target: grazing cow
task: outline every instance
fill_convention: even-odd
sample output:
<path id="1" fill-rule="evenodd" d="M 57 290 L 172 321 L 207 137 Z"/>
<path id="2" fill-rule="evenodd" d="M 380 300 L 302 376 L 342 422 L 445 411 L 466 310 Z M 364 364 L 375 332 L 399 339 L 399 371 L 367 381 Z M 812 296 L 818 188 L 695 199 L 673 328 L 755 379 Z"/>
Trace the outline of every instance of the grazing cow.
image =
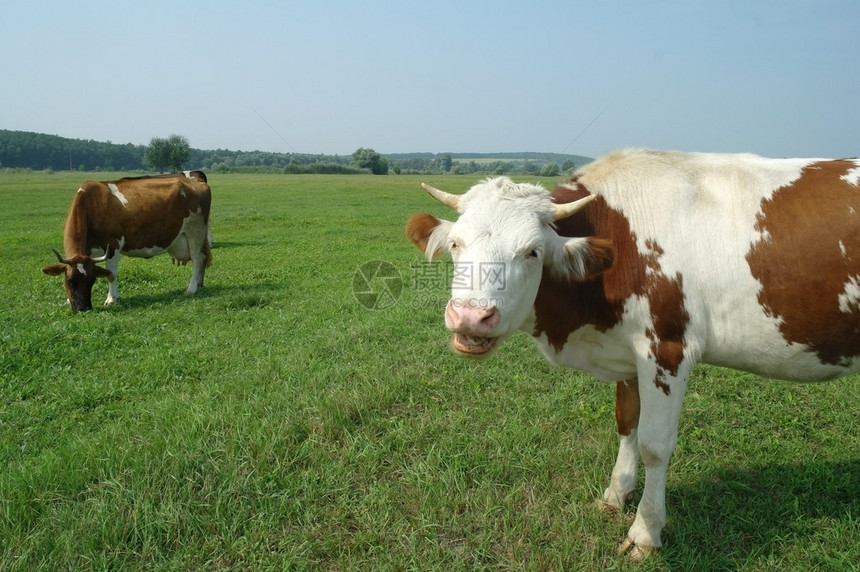
<path id="1" fill-rule="evenodd" d="M 645 467 L 644 490 L 634 522 L 619 549 L 637 560 L 660 545 L 665 521 L 666 468 L 676 443 L 682 402 L 692 368 L 698 361 L 798 382 L 827 380 L 859 371 L 860 359 L 860 160 L 769 159 L 747 154 L 707 154 L 628 150 L 612 153 L 580 169 L 569 182 L 550 193 L 540 187 L 499 178 L 485 180 L 459 197 L 424 185 L 432 196 L 461 214 L 454 223 L 425 214 L 410 217 L 406 235 L 429 257 L 450 251 L 456 270 L 444 318 L 456 352 L 468 356 L 485 356 L 518 329 L 530 333 L 547 359 L 563 366 L 581 369 L 603 380 L 617 382 L 616 419 L 621 440 L 617 461 L 600 505 L 607 510 L 620 510 L 633 495 L 640 457 Z"/>
<path id="2" fill-rule="evenodd" d="M 176 174 L 122 179 L 108 182 L 86 181 L 76 193 L 66 219 L 64 231 L 65 258 L 53 250 L 60 263 L 42 268 L 43 272 L 50 275 L 63 275 L 68 299 L 73 312 L 92 310 L 92 288 L 96 278 L 102 276 L 108 278 L 110 290 L 104 305 L 111 305 L 118 300 L 117 276 L 120 253 L 130 256 L 148 258 L 166 252 L 179 264 L 192 263 L 192 276 L 186 294 L 193 294 L 203 285 L 205 268 L 211 264 L 211 251 L 207 237 L 212 192 L 202 171 L 188 171 Z M 105 269 L 94 265 L 106 260 Z"/>

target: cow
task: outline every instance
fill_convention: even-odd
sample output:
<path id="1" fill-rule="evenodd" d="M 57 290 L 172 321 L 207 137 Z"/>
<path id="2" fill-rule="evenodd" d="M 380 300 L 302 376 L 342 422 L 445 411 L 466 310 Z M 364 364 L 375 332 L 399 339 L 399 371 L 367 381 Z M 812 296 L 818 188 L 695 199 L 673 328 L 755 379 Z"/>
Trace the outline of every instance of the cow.
<path id="1" fill-rule="evenodd" d="M 720 154 L 628 149 L 611 153 L 578 169 L 569 181 L 550 192 L 539 186 L 498 178 L 484 180 L 459 196 L 423 184 L 425 191 L 460 214 L 454 223 L 425 213 L 410 216 L 406 235 L 428 258 L 451 253 L 454 275 L 444 317 L 456 353 L 484 358 L 518 329 L 530 334 L 547 360 L 616 383 L 616 421 L 621 443 L 609 483 L 598 504 L 605 510 L 618 512 L 633 498 L 640 458 L 645 468 L 644 488 L 635 518 L 618 552 L 638 561 L 661 546 L 661 531 L 666 523 L 665 494 L 668 462 L 676 444 L 683 398 L 693 365 L 705 363 L 792 381 L 825 381 L 859 371 L 860 359 L 860 160 L 772 159 L 749 154 Z"/>
<path id="2" fill-rule="evenodd" d="M 104 305 L 112 305 L 118 300 L 117 275 L 120 255 L 149 258 L 167 251 L 177 264 L 192 263 L 192 277 L 185 294 L 193 294 L 203 285 L 205 270 L 211 263 L 211 248 L 207 238 L 211 200 L 211 191 L 205 174 L 199 170 L 174 174 L 129 178 L 102 182 L 86 181 L 79 188 L 69 209 L 64 228 L 64 256 L 53 250 L 59 263 L 41 268 L 46 275 L 63 275 L 68 301 L 73 312 L 92 310 L 92 286 L 99 276 L 109 280 L 109 291 Z M 104 268 L 95 265 L 101 261 L 106 263 Z"/>

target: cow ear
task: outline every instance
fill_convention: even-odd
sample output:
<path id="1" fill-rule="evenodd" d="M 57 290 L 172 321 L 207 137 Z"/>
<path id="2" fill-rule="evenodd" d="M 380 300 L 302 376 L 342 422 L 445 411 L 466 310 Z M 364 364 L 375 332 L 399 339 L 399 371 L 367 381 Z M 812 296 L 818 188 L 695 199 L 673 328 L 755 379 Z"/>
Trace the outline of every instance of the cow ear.
<path id="1" fill-rule="evenodd" d="M 560 236 L 552 257 L 547 259 L 547 263 L 558 276 L 565 277 L 572 280 L 583 281 L 595 278 L 613 266 L 615 259 L 615 250 L 610 240 L 590 237 L 567 239 Z"/>
<path id="2" fill-rule="evenodd" d="M 97 266 L 95 268 L 95 273 L 97 277 L 104 277 L 111 281 L 113 280 L 113 272 L 107 269 Z"/>
<path id="3" fill-rule="evenodd" d="M 425 253 L 428 259 L 441 255 L 448 251 L 447 242 L 448 233 L 453 223 L 449 221 L 439 219 L 429 214 L 417 214 L 411 216 L 406 227 L 407 236 L 419 250 Z"/>
<path id="4" fill-rule="evenodd" d="M 46 274 L 51 276 L 64 275 L 66 271 L 67 267 L 65 264 L 56 264 L 53 265 L 42 267 L 41 271 Z"/>

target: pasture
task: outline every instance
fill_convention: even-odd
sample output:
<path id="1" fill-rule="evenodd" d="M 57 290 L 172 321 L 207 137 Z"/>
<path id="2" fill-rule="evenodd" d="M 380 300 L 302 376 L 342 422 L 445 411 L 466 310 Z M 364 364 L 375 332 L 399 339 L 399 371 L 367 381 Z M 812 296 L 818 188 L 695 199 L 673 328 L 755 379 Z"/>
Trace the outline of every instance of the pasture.
<path id="1" fill-rule="evenodd" d="M 113 174 L 0 173 L 0 287 L 0 396 L 0 570 L 120 569 L 125 570 L 775 570 L 860 570 L 860 385 L 857 376 L 826 384 L 798 385 L 710 367 L 696 369 L 686 399 L 678 446 L 668 472 L 666 548 L 641 564 L 632 565 L 614 554 L 632 519 L 633 511 L 611 518 L 595 510 L 615 460 L 614 386 L 546 363 L 525 334 L 510 340 L 487 362 L 453 356 L 441 314 L 448 292 L 438 266 L 426 265 L 404 235 L 405 220 L 415 211 L 451 216 L 419 188 L 422 180 L 450 192 L 464 192 L 475 180 L 468 177 L 209 175 L 213 196 L 214 262 L 198 295 L 185 297 L 191 267 L 172 267 L 169 257 L 120 260 L 119 304 L 102 309 L 107 283 L 96 283 L 93 312 L 71 315 L 60 279 L 39 272 L 62 247 L 62 225 L 73 194 L 85 178 L 110 179 Z"/>

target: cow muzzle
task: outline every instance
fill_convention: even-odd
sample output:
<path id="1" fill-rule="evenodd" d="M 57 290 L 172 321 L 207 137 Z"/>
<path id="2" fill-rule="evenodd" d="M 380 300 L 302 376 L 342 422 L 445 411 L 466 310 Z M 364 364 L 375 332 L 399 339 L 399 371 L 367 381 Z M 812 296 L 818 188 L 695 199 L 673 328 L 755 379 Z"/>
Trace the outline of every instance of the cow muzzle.
<path id="1" fill-rule="evenodd" d="M 492 333 L 500 320 L 500 313 L 497 307 L 478 307 L 464 304 L 456 300 L 450 300 L 446 308 L 445 318 L 448 329 L 454 333 L 452 344 L 453 349 L 459 354 L 471 357 L 485 357 L 497 346 L 500 338 Z"/>
<path id="2" fill-rule="evenodd" d="M 70 300 L 70 305 L 72 313 L 85 312 L 91 311 L 93 308 L 92 304 L 91 299 L 74 298 Z"/>

